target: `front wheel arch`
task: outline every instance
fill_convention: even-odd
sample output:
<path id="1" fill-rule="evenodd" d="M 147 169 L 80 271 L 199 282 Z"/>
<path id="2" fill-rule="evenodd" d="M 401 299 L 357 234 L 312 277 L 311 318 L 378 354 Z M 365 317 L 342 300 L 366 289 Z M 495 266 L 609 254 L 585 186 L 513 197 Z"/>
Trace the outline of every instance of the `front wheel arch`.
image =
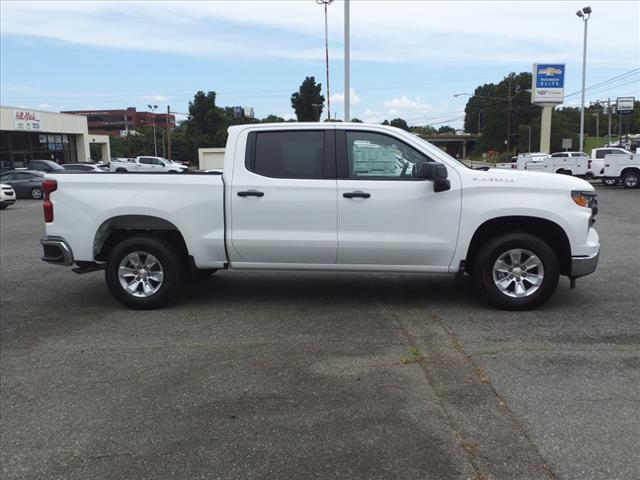
<path id="1" fill-rule="evenodd" d="M 520 216 L 506 216 L 487 220 L 476 229 L 469 245 L 465 259 L 465 272 L 473 275 L 474 260 L 485 243 L 498 234 L 511 233 L 528 233 L 539 237 L 553 248 L 558 258 L 561 275 L 567 275 L 571 274 L 571 248 L 568 236 L 562 227 L 553 221 L 536 217 Z"/>

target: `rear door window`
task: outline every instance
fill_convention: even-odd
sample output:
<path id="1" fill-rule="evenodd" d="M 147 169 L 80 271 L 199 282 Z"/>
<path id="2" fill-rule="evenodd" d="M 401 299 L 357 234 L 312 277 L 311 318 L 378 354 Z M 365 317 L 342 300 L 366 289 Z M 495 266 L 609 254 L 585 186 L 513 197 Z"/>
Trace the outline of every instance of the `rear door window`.
<path id="1" fill-rule="evenodd" d="M 275 178 L 323 179 L 324 149 L 325 131 L 269 131 L 269 132 L 255 132 L 253 153 L 247 160 L 247 169 L 259 175 Z"/>

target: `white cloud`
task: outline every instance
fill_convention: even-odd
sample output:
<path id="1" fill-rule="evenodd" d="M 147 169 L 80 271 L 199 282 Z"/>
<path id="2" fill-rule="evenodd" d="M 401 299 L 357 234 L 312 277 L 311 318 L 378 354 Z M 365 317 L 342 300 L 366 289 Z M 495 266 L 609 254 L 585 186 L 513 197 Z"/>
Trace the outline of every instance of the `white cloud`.
<path id="1" fill-rule="evenodd" d="M 253 1 L 173 2 L 134 1 L 128 2 L 0 2 L 0 28 L 3 33 L 29 35 L 110 48 L 148 50 L 210 57 L 225 56 L 252 58 L 322 59 L 324 52 L 322 46 L 323 33 L 322 8 L 309 0 L 280 2 Z M 389 62 L 460 61 L 507 63 L 527 61 L 581 61 L 582 24 L 573 12 L 584 6 L 582 2 L 560 1 L 538 3 L 528 2 L 412 2 L 399 0 L 391 2 L 361 1 L 351 3 L 352 59 Z M 591 3 L 594 12 L 589 24 L 589 60 L 591 64 L 635 65 L 640 55 L 638 17 L 640 13 L 640 2 L 595 1 Z M 337 2 L 329 7 L 330 44 L 332 59 L 341 59 L 343 10 Z M 611 35 L 611 25 L 615 25 L 616 35 Z M 492 28 L 499 17 L 499 28 Z"/>
<path id="2" fill-rule="evenodd" d="M 385 120 L 383 111 L 379 111 L 367 109 L 362 113 L 360 118 L 363 122 L 368 123 L 380 123 Z"/>
<path id="3" fill-rule="evenodd" d="M 154 95 L 141 96 L 140 99 L 144 101 L 159 102 L 167 102 L 169 99 L 169 97 L 161 95 L 156 94 Z"/>
<path id="4" fill-rule="evenodd" d="M 331 106 L 344 105 L 344 99 L 345 95 L 344 92 L 336 92 L 330 96 Z M 360 104 L 361 99 L 353 88 L 349 88 L 350 93 L 349 104 L 353 106 Z"/>
<path id="5" fill-rule="evenodd" d="M 51 109 L 51 106 L 47 103 L 42 103 L 37 105 L 37 108 L 46 110 Z"/>
<path id="6" fill-rule="evenodd" d="M 294 113 L 288 112 L 286 113 L 278 115 L 284 119 L 286 120 L 284 121 L 292 120 L 296 120 L 297 118 L 297 117 Z"/>

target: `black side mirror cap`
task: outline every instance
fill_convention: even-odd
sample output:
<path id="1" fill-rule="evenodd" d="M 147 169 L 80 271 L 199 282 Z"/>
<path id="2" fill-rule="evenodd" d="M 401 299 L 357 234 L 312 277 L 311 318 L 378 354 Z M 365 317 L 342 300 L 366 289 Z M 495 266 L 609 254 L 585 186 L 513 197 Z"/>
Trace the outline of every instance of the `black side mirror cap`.
<path id="1" fill-rule="evenodd" d="M 449 190 L 451 187 L 450 182 L 447 178 L 448 174 L 447 168 L 444 164 L 436 162 L 426 162 L 421 165 L 420 172 L 420 177 L 434 182 L 434 191 L 439 192 Z"/>

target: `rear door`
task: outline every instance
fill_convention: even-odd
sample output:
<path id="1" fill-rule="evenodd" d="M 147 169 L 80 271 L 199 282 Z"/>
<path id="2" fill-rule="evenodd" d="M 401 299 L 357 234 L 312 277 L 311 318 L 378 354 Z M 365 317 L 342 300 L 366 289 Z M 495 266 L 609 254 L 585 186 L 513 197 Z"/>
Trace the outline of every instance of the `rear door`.
<path id="1" fill-rule="evenodd" d="M 262 268 L 277 267 L 296 268 L 311 265 L 332 265 L 336 263 L 337 247 L 337 219 L 335 161 L 335 136 L 333 128 L 307 129 L 258 130 L 248 133 L 245 159 L 237 159 L 233 169 L 230 199 L 230 216 L 227 220 L 230 226 L 232 250 L 228 252 L 234 268 L 249 268 L 256 264 L 261 264 Z"/>
<path id="2" fill-rule="evenodd" d="M 452 190 L 434 193 L 433 182 L 417 177 L 421 163 L 433 161 L 427 155 L 400 139 L 385 133 L 337 129 L 336 134 L 338 169 L 338 264 L 361 266 L 356 268 L 372 269 L 385 268 L 403 270 L 429 269 L 435 271 L 447 271 L 455 250 L 459 225 L 461 205 L 460 181 L 454 169 L 448 168 Z"/>

